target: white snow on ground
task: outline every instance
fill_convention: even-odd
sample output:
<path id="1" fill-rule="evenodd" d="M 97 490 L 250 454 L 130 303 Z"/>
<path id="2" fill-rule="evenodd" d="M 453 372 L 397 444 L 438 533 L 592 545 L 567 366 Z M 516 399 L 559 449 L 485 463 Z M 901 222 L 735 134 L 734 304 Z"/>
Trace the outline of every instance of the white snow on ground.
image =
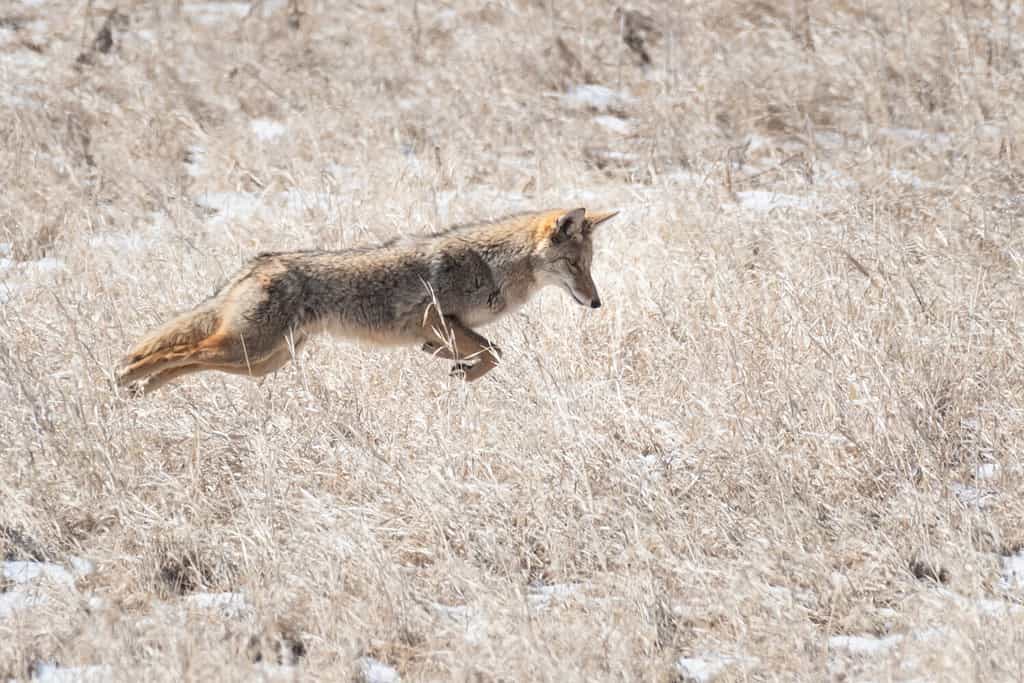
<path id="1" fill-rule="evenodd" d="M 34 261 L 16 261 L 6 258 L 0 257 L 0 303 L 3 303 L 19 292 L 31 289 L 36 285 L 49 283 L 56 273 L 65 269 L 63 261 L 52 257 L 48 257 Z"/>
<path id="2" fill-rule="evenodd" d="M 553 603 L 563 602 L 578 591 L 579 586 L 574 584 L 535 585 L 530 586 L 528 590 L 527 599 L 531 607 L 539 610 L 548 608 Z"/>
<path id="3" fill-rule="evenodd" d="M 998 463 L 984 463 L 977 466 L 975 472 L 975 480 L 990 480 L 995 478 L 999 475 L 1000 467 Z"/>
<path id="4" fill-rule="evenodd" d="M 831 650 L 845 652 L 852 655 L 873 656 L 884 654 L 902 642 L 904 636 L 897 634 L 891 636 L 877 637 L 868 635 L 858 636 L 841 635 L 830 637 L 828 642 Z"/>
<path id="5" fill-rule="evenodd" d="M 897 128 L 882 128 L 878 129 L 878 133 L 885 137 L 902 142 L 911 143 L 918 143 L 933 142 L 942 145 L 948 145 L 951 141 L 951 136 L 944 133 L 934 133 L 917 129 L 903 128 L 895 127 Z"/>
<path id="6" fill-rule="evenodd" d="M 194 3 L 184 3 L 183 8 L 186 14 L 193 18 L 196 22 L 208 26 L 212 26 L 229 20 L 236 21 L 247 16 L 251 7 L 248 2 L 196 2 Z"/>
<path id="7" fill-rule="evenodd" d="M 430 606 L 431 611 L 437 616 L 456 625 L 461 632 L 464 639 L 469 643 L 482 643 L 487 633 L 487 621 L 483 614 L 466 606 L 449 606 L 433 602 Z"/>
<path id="8" fill-rule="evenodd" d="M 0 620 L 9 617 L 16 611 L 42 605 L 48 602 L 46 596 L 40 595 L 22 588 L 18 588 L 4 592 L 0 592 Z"/>
<path id="9" fill-rule="evenodd" d="M 632 99 L 627 93 L 618 92 L 604 86 L 589 84 L 575 85 L 566 93 L 561 98 L 564 105 L 576 109 L 589 108 L 599 111 L 605 112 L 615 108 L 621 108 L 629 104 Z"/>
<path id="10" fill-rule="evenodd" d="M 32 680 L 47 683 L 100 683 L 110 680 L 113 675 L 112 667 L 105 665 L 98 665 L 67 667 L 63 667 L 53 664 L 41 663 L 36 665 Z"/>
<path id="11" fill-rule="evenodd" d="M 283 135 L 287 130 L 283 123 L 269 119 L 261 118 L 250 121 L 250 127 L 255 136 L 262 141 L 272 141 Z"/>
<path id="12" fill-rule="evenodd" d="M 364 683 L 397 683 L 401 680 L 397 671 L 393 668 L 371 657 L 364 657 L 359 660 L 359 672 Z"/>
<path id="13" fill-rule="evenodd" d="M 1024 550 L 1013 555 L 1007 556 L 1003 556 L 1001 574 L 1000 584 L 1003 588 L 1013 590 L 1019 590 L 1024 589 Z"/>
<path id="14" fill-rule="evenodd" d="M 198 145 L 192 145 L 187 148 L 187 153 L 186 160 L 183 162 L 186 168 L 186 173 L 192 177 L 199 177 L 206 174 L 206 150 L 202 147 Z"/>
<path id="15" fill-rule="evenodd" d="M 965 485 L 961 483 L 952 483 L 951 488 L 955 496 L 963 505 L 980 509 L 984 509 L 990 506 L 996 494 L 993 490 L 980 489 L 972 486 Z"/>
<path id="16" fill-rule="evenodd" d="M 757 658 L 710 654 L 699 657 L 683 657 L 676 661 L 676 669 L 684 681 L 695 683 L 709 683 L 728 668 L 732 667 L 753 668 L 760 662 Z"/>
<path id="17" fill-rule="evenodd" d="M 764 212 L 779 208 L 810 209 L 814 208 L 813 197 L 803 197 L 760 190 L 736 192 L 736 196 L 739 204 L 743 208 L 753 211 Z M 723 205 L 724 209 L 728 209 L 728 205 Z"/>
<path id="18" fill-rule="evenodd" d="M 184 12 L 196 22 L 205 26 L 214 26 L 224 23 L 236 23 L 247 17 L 254 17 L 267 18 L 286 7 L 288 0 L 264 0 L 258 3 L 253 3 L 237 1 L 219 2 L 191 2 L 183 4 Z"/>
<path id="19" fill-rule="evenodd" d="M 962 611 L 968 611 L 973 608 L 986 615 L 995 616 L 1024 613 L 1024 607 L 1008 601 L 983 598 L 979 599 L 969 598 L 949 589 L 941 588 L 936 591 L 936 595 L 953 603 L 955 609 Z"/>
<path id="20" fill-rule="evenodd" d="M 594 117 L 594 122 L 606 129 L 612 132 L 622 135 L 628 135 L 632 132 L 632 128 L 628 121 L 614 116 L 606 115 Z"/>
<path id="21" fill-rule="evenodd" d="M 247 610 L 247 603 L 244 595 L 240 593 L 225 592 L 221 593 L 200 593 L 190 594 L 184 598 L 185 605 L 199 609 L 218 609 L 228 616 L 237 616 Z"/>
<path id="22" fill-rule="evenodd" d="M 251 218 L 260 208 L 260 198 L 253 193 L 241 192 L 204 192 L 196 198 L 196 202 L 199 206 L 218 212 L 209 221 L 216 223 L 220 223 L 232 220 L 242 221 Z"/>
<path id="23" fill-rule="evenodd" d="M 26 561 L 3 561 L 2 566 L 2 574 L 5 579 L 19 585 L 31 583 L 41 579 L 65 585 L 73 585 L 75 579 L 67 569 L 57 564 L 44 562 Z"/>
<path id="24" fill-rule="evenodd" d="M 0 577 L 14 585 L 8 590 L 0 593 L 0 620 L 10 616 L 17 611 L 50 603 L 50 598 L 44 593 L 44 589 L 58 587 L 65 589 L 74 589 L 75 579 L 93 572 L 93 563 L 81 558 L 71 558 L 72 571 L 58 564 L 47 562 L 25 561 L 5 561 L 0 564 Z"/>
<path id="25" fill-rule="evenodd" d="M 94 249 L 108 249 L 120 253 L 140 250 L 146 247 L 149 241 L 140 235 L 136 234 L 122 233 L 99 233 L 89 237 L 88 242 L 89 246 Z"/>

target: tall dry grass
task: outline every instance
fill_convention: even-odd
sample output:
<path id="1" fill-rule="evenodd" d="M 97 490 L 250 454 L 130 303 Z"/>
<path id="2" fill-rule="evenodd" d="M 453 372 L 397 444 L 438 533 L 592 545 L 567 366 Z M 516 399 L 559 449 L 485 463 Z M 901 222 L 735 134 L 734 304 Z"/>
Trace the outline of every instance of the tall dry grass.
<path id="1" fill-rule="evenodd" d="M 677 680 L 718 668 L 719 680 L 1017 680 L 1024 675 L 1024 587 L 1005 571 L 1024 543 L 1022 309 L 1024 89 L 1020 2 L 765 2 L 673 3 L 543 2 L 261 3 L 70 2 L 7 4 L 0 11 L 0 550 L 9 560 L 92 561 L 72 581 L 0 582 L 0 679 L 27 677 L 53 663 L 110 680 L 336 680 L 369 675 L 368 656 L 409 680 Z M 554 290 L 486 332 L 506 351 L 503 366 L 471 387 L 447 379 L 447 366 L 414 351 L 379 352 L 328 341 L 312 344 L 294 364 L 264 381 L 200 374 L 140 402 L 117 395 L 111 380 L 114 361 L 145 330 L 204 297 L 245 258 L 262 249 L 334 248 L 527 208 L 578 205 L 623 211 L 600 237 L 594 273 L 606 307 L 584 312 Z M 611 89 L 609 101 L 570 96 L 588 82 Z"/>

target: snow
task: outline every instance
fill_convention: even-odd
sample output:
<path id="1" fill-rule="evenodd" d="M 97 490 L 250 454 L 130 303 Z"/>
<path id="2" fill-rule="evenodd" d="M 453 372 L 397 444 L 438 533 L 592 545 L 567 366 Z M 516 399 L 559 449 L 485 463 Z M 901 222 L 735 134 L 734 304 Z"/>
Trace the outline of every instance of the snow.
<path id="1" fill-rule="evenodd" d="M 6 579 L 20 585 L 31 583 L 41 579 L 47 580 L 60 584 L 73 586 L 75 580 L 71 573 L 61 566 L 53 563 L 29 561 L 3 561 L 2 566 L 2 575 Z"/>
<path id="2" fill-rule="evenodd" d="M 991 505 L 992 499 L 995 495 L 995 491 L 982 489 L 960 483 L 952 483 L 951 488 L 955 496 L 963 505 L 980 509 L 985 509 Z"/>
<path id="3" fill-rule="evenodd" d="M 15 611 L 45 604 L 49 601 L 45 596 L 40 595 L 20 589 L 16 589 L 5 592 L 0 592 L 0 620 L 11 616 Z"/>
<path id="4" fill-rule="evenodd" d="M 200 206 L 217 212 L 217 216 L 213 217 L 210 222 L 223 222 L 229 220 L 245 220 L 251 218 L 258 210 L 260 206 L 259 198 L 252 193 L 242 192 L 205 192 L 196 199 L 196 203 Z"/>
<path id="5" fill-rule="evenodd" d="M 557 584 L 547 585 L 533 584 L 528 589 L 527 599 L 531 607 L 538 609 L 546 609 L 554 602 L 563 602 L 578 591 L 579 586 L 574 584 Z"/>
<path id="6" fill-rule="evenodd" d="M 713 680 L 726 669 L 732 666 L 741 666 L 745 668 L 756 666 L 759 662 L 757 658 L 710 654 L 699 657 L 682 657 L 676 661 L 676 670 L 684 681 L 695 683 L 708 683 Z"/>
<path id="7" fill-rule="evenodd" d="M 809 209 L 813 208 L 813 202 L 810 198 L 759 190 L 736 192 L 738 202 L 742 207 L 753 211 L 764 212 L 779 208 Z"/>
<path id="8" fill-rule="evenodd" d="M 977 466 L 975 472 L 975 480 L 989 480 L 995 478 L 999 474 L 1000 468 L 999 464 L 995 463 L 984 463 Z"/>
<path id="9" fill-rule="evenodd" d="M 485 640 L 487 628 L 487 620 L 481 613 L 466 606 L 449 606 L 433 602 L 430 606 L 431 611 L 438 617 L 455 623 L 459 628 L 466 642 L 471 643 L 480 643 Z"/>
<path id="10" fill-rule="evenodd" d="M 287 129 L 282 123 L 269 119 L 261 118 L 250 121 L 250 127 L 255 136 L 262 141 L 272 141 L 281 136 L 285 133 Z"/>
<path id="11" fill-rule="evenodd" d="M 397 683 L 401 680 L 397 671 L 393 668 L 371 657 L 364 657 L 359 660 L 359 671 L 361 676 L 361 680 L 365 683 Z"/>
<path id="12" fill-rule="evenodd" d="M 225 592 L 219 593 L 200 593 L 191 594 L 185 597 L 184 601 L 188 606 L 199 609 L 219 609 L 228 616 L 236 616 L 247 609 L 247 603 L 244 595 L 240 593 Z"/>
<path id="13" fill-rule="evenodd" d="M 1024 589 L 1024 551 L 1021 551 L 1016 554 L 1002 557 L 1002 563 L 1000 584 L 1003 588 L 1013 590 L 1019 590 Z"/>
<path id="14" fill-rule="evenodd" d="M 246 2 L 197 2 L 183 4 L 185 13 L 191 16 L 197 22 L 206 26 L 212 26 L 232 19 L 236 20 L 248 16 L 250 9 L 250 4 Z"/>
<path id="15" fill-rule="evenodd" d="M 916 129 L 895 127 L 891 128 L 879 128 L 878 133 L 883 136 L 898 141 L 910 143 L 935 142 L 941 145 L 948 145 L 951 141 L 951 136 L 943 133 L 933 133 Z"/>
<path id="16" fill-rule="evenodd" d="M 186 168 L 186 173 L 192 177 L 200 177 L 206 173 L 206 150 L 202 147 L 198 145 L 192 145 L 187 148 L 186 153 L 186 160 L 183 162 Z"/>
<path id="17" fill-rule="evenodd" d="M 605 86 L 589 84 L 574 85 L 567 93 L 562 95 L 562 101 L 566 106 L 576 109 L 588 108 L 603 112 L 622 107 L 630 103 L 632 98 L 627 94 L 615 91 Z"/>
<path id="18" fill-rule="evenodd" d="M 35 285 L 47 282 L 52 279 L 52 275 L 64 269 L 63 261 L 51 257 L 47 257 L 36 261 L 19 262 L 6 258 L 0 258 L 0 303 L 5 302 L 17 293 L 30 289 Z"/>
<path id="19" fill-rule="evenodd" d="M 36 665 L 32 680 L 47 683 L 99 683 L 111 680 L 113 673 L 111 667 L 104 665 L 96 665 L 69 667 L 62 667 L 55 664 L 41 663 Z"/>
<path id="20" fill-rule="evenodd" d="M 606 129 L 612 132 L 622 135 L 627 135 L 632 132 L 632 128 L 629 122 L 617 117 L 608 115 L 602 115 L 594 118 L 594 122 Z"/>
<path id="21" fill-rule="evenodd" d="M 91 248 L 96 249 L 113 251 L 119 253 L 141 250 L 147 245 L 148 241 L 141 236 L 136 234 L 120 233 L 98 233 L 88 238 L 88 243 Z"/>
<path id="22" fill-rule="evenodd" d="M 868 635 L 860 636 L 837 635 L 828 639 L 830 649 L 837 651 L 843 651 L 853 655 L 870 656 L 882 655 L 901 643 L 904 636 L 896 634 L 884 637 L 877 637 Z"/>

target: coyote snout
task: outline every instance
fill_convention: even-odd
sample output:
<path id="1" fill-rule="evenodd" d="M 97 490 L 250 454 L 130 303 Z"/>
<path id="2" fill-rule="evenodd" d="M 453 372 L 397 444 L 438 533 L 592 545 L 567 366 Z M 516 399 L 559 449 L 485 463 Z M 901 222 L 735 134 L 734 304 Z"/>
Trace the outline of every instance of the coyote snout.
<path id="1" fill-rule="evenodd" d="M 377 247 L 345 250 L 263 253 L 251 260 L 214 296 L 144 337 L 121 362 L 117 384 L 148 392 L 182 376 L 207 369 L 252 376 L 266 375 L 285 365 L 313 334 L 325 330 L 379 344 L 414 344 L 432 355 L 454 362 L 452 373 L 472 382 L 496 367 L 501 356 L 498 348 L 472 328 L 489 323 L 522 305 L 545 284 L 563 287 L 578 304 L 597 309 L 602 304 L 591 274 L 594 229 L 618 212 L 591 213 L 581 208 L 515 215 L 487 223 L 455 227 L 438 234 L 397 239 Z"/>

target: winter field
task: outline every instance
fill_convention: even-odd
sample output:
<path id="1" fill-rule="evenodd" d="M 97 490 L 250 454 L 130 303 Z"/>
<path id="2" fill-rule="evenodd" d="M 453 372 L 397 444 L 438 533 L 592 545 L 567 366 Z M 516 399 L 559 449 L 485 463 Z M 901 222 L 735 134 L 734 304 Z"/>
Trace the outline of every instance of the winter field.
<path id="1" fill-rule="evenodd" d="M 158 2 L 6 0 L 0 13 L 0 680 L 90 681 L 1022 681 L 1024 669 L 1024 8 L 1020 1 L 826 0 L 631 3 L 577 0 Z M 519 210 L 577 206 L 623 212 L 598 234 L 594 274 L 605 307 L 591 312 L 554 289 L 483 332 L 506 352 L 500 368 L 472 386 L 447 377 L 448 365 L 414 349 L 372 350 L 323 337 L 309 344 L 296 362 L 262 381 L 215 373 L 197 374 L 139 401 L 119 394 L 112 381 L 115 362 L 142 333 L 200 300 L 257 251 L 350 246 Z"/>

